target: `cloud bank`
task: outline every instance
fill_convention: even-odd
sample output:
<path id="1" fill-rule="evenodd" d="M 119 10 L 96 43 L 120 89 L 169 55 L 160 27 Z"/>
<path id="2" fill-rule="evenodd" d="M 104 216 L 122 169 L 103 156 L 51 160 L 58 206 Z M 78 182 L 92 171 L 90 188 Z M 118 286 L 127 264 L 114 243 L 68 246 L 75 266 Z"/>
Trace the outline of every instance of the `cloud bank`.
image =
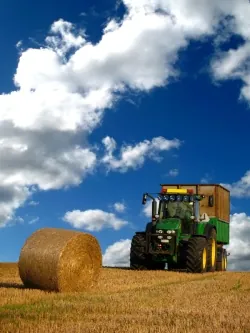
<path id="1" fill-rule="evenodd" d="M 180 52 L 186 48 L 191 40 L 204 40 L 208 37 L 215 38 L 220 32 L 221 38 L 217 42 L 217 50 L 211 63 L 211 73 L 216 80 L 237 79 L 243 83 L 239 98 L 250 101 L 249 57 L 250 53 L 249 41 L 250 33 L 249 27 L 250 7 L 247 0 L 228 1 L 185 0 L 174 1 L 168 0 L 123 0 L 127 14 L 120 20 L 111 18 L 104 28 L 100 40 L 95 44 L 88 40 L 84 30 L 79 30 L 71 23 L 61 19 L 53 23 L 42 47 L 25 49 L 22 43 L 17 43 L 19 50 L 19 59 L 13 80 L 16 89 L 6 94 L 0 94 L 0 193 L 6 193 L 6 197 L 1 203 L 0 223 L 3 225 L 12 219 L 15 211 L 31 196 L 34 190 L 50 190 L 79 185 L 86 177 L 94 172 L 99 162 L 104 163 L 109 171 L 113 170 L 123 172 L 143 166 L 146 156 L 156 161 L 160 161 L 159 152 L 178 147 L 178 142 L 160 137 L 134 144 L 121 147 L 119 158 L 114 157 L 115 141 L 109 136 L 103 139 L 106 150 L 105 157 L 98 156 L 96 150 L 88 142 L 88 135 L 101 125 L 106 109 L 114 107 L 127 89 L 133 90 L 138 93 L 167 85 L 178 77 L 179 72 L 176 66 Z M 218 51 L 221 43 L 234 34 L 241 36 L 243 43 L 237 49 L 224 52 Z"/>

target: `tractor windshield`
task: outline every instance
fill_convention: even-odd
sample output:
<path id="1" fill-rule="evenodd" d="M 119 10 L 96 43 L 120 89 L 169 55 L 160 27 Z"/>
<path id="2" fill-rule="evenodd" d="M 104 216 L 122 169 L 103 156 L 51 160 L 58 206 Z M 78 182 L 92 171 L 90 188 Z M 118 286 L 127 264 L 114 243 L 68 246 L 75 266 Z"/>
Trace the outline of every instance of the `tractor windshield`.
<path id="1" fill-rule="evenodd" d="M 194 209 L 193 202 L 176 202 L 178 201 L 171 202 L 167 202 L 162 200 L 160 201 L 159 212 L 160 218 L 174 218 L 187 219 L 189 220 L 192 215 L 194 215 Z"/>

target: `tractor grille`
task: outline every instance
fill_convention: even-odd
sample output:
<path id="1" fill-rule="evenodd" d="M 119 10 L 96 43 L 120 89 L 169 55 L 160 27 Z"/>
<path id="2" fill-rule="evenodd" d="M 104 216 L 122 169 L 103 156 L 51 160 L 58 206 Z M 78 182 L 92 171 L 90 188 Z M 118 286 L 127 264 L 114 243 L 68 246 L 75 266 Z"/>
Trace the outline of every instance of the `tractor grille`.
<path id="1" fill-rule="evenodd" d="M 176 235 L 170 234 L 166 234 L 168 233 L 164 232 L 160 234 L 158 233 L 148 233 L 147 235 L 148 253 L 152 254 L 173 255 L 174 255 L 175 251 L 176 241 Z"/>

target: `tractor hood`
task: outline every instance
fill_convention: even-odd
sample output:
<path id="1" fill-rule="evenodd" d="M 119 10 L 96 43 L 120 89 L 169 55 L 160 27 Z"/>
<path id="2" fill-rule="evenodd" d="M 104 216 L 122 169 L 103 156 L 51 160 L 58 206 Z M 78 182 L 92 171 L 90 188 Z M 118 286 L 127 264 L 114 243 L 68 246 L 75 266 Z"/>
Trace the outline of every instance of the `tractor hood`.
<path id="1" fill-rule="evenodd" d="M 156 224 L 156 230 L 179 230 L 181 227 L 181 220 L 177 218 L 169 218 L 162 220 Z"/>

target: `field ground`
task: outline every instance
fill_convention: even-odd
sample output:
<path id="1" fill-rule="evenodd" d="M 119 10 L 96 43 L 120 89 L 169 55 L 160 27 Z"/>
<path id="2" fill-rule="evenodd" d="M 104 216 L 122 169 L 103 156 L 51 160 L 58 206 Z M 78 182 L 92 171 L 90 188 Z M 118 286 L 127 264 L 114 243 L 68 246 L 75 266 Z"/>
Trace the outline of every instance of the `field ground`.
<path id="1" fill-rule="evenodd" d="M 210 273 L 199 275 L 162 271 L 132 271 L 128 270 L 103 268 L 98 285 L 91 291 L 78 294 L 63 294 L 24 289 L 18 274 L 16 263 L 0 264 L 0 333 L 19 333 L 28 332 L 37 333 L 63 332 L 70 333 L 87 332 L 100 333 L 164 333 L 213 333 L 250 332 L 250 273 L 226 272 Z"/>

